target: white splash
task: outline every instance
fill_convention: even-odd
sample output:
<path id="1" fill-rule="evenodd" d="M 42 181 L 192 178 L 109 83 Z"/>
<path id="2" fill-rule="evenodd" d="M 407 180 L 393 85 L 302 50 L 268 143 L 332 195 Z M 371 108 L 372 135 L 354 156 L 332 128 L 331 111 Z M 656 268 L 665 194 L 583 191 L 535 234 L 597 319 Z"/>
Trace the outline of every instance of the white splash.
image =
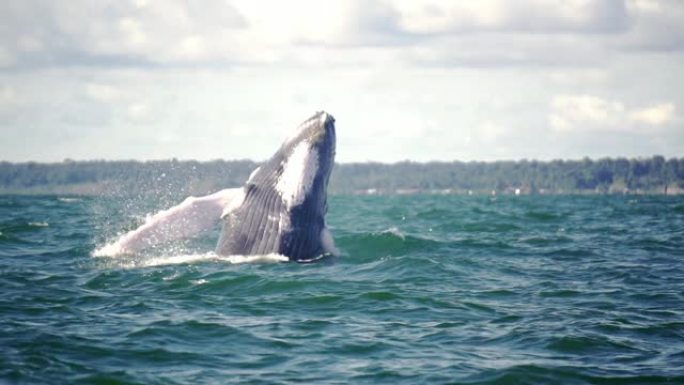
<path id="1" fill-rule="evenodd" d="M 60 197 L 59 196 L 58 201 L 68 203 L 78 202 L 82 200 L 81 199 L 75 198 L 64 197 Z"/>
<path id="2" fill-rule="evenodd" d="M 105 257 L 114 256 L 118 255 L 123 254 L 123 250 L 121 246 L 118 242 L 113 242 L 104 245 L 98 248 L 91 253 L 92 257 Z"/>
<path id="3" fill-rule="evenodd" d="M 163 266 L 212 262 L 235 264 L 260 264 L 288 262 L 289 258 L 283 255 L 274 253 L 261 255 L 236 255 L 222 256 L 210 251 L 209 253 L 186 254 L 157 256 L 137 256 L 109 258 L 106 259 L 106 265 L 113 267 L 128 268 L 139 268 Z"/>
<path id="4" fill-rule="evenodd" d="M 138 265 L 141 267 L 149 267 L 182 264 L 188 264 L 206 262 L 223 262 L 231 264 L 236 264 L 253 263 L 257 264 L 285 262 L 289 261 L 288 257 L 278 254 L 250 255 L 239 255 L 221 256 L 213 253 L 194 254 L 156 257 L 145 259 Z"/>
<path id="5" fill-rule="evenodd" d="M 306 194 L 310 189 L 318 170 L 318 151 L 310 146 L 309 141 L 302 141 L 296 146 L 284 165 L 283 172 L 276 185 L 276 189 L 280 194 L 288 210 L 304 201 Z"/>
<path id="6" fill-rule="evenodd" d="M 405 235 L 396 227 L 393 227 L 389 228 L 380 232 L 379 234 L 389 234 L 398 237 L 402 240 L 405 240 Z"/>
<path id="7" fill-rule="evenodd" d="M 335 247 L 334 242 L 332 235 L 330 231 L 327 226 L 322 229 L 320 236 L 321 242 L 325 251 L 334 255 L 338 255 L 340 254 L 339 250 Z"/>

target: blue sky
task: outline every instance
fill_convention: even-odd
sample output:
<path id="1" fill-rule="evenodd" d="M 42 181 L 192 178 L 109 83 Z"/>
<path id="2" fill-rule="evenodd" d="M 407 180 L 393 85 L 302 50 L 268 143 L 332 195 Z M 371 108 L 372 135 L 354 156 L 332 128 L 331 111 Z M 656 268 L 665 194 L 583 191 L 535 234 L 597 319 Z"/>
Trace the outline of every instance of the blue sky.
<path id="1" fill-rule="evenodd" d="M 320 1 L 89 1 L 6 0 L 0 3 L 0 161 L 60 161 L 64 159 L 266 159 L 295 126 L 317 110 L 325 109 L 337 118 L 338 162 L 352 161 L 546 159 L 614 156 L 684 156 L 684 2 L 679 0 L 634 0 Z"/>

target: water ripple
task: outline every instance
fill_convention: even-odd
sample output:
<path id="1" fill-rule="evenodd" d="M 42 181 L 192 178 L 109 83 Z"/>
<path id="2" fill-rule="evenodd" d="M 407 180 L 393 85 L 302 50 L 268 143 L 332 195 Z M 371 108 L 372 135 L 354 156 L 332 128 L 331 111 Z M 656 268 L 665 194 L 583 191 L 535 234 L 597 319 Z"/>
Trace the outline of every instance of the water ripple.
<path id="1" fill-rule="evenodd" d="M 176 253 L 134 256 L 121 260 L 93 258 L 91 252 L 112 237 L 135 213 L 120 215 L 127 203 L 103 199 L 59 197 L 2 197 L 0 207 L 0 382 L 16 383 L 137 384 L 235 383 L 258 384 L 325 383 L 558 384 L 647 384 L 684 383 L 684 242 L 684 219 L 680 197 L 500 197 L 414 196 L 410 197 L 331 197 L 328 220 L 343 256 L 318 264 L 235 264 L 207 254 L 215 240 L 210 237 L 179 246 Z M 150 258 L 162 258 L 165 263 L 150 263 Z"/>

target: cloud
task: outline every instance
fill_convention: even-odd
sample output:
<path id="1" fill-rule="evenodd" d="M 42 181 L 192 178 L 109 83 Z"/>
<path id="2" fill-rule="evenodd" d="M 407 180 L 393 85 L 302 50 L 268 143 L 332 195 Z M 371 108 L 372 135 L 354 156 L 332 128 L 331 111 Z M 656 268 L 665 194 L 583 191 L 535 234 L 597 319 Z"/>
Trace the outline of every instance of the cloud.
<path id="1" fill-rule="evenodd" d="M 69 66 L 130 67 L 163 67 L 176 66 L 225 67 L 260 65 L 295 65 L 305 62 L 319 65 L 346 64 L 349 49 L 366 49 L 365 62 L 398 61 L 407 66 L 554 66 L 595 65 L 608 59 L 607 51 L 639 48 L 658 49 L 678 49 L 684 46 L 684 3 L 677 0 L 514 0 L 447 1 L 441 0 L 325 1 L 301 0 L 295 4 L 286 2 L 258 3 L 245 0 L 188 2 L 183 0 L 155 1 L 97 1 L 78 0 L 57 3 L 43 0 L 9 0 L 0 3 L 0 13 L 4 27 L 0 36 L 0 69 L 23 69 Z M 306 55 L 321 55 L 313 46 L 325 47 L 327 60 L 316 60 Z"/>
<path id="2" fill-rule="evenodd" d="M 523 36 L 511 35 L 503 35 L 473 34 L 456 37 L 444 37 L 437 41 L 410 48 L 404 50 L 403 55 L 406 61 L 418 67 L 473 67 L 477 68 L 544 67 L 580 67 L 599 66 L 607 60 L 607 52 L 599 46 L 587 45 L 573 37 L 557 37 L 552 39 L 544 35 L 531 34 Z"/>
<path id="3" fill-rule="evenodd" d="M 462 2 L 429 0 L 427 1 L 398 1 L 394 3 L 400 11 L 401 17 L 400 24 L 406 31 L 419 34 L 444 34 L 486 32 L 515 32 L 528 33 L 532 32 L 551 33 L 614 33 L 624 30 L 628 25 L 628 17 L 623 0 L 605 0 L 597 1 L 575 0 L 529 0 L 525 1 L 509 0 L 486 0 Z"/>
<path id="4" fill-rule="evenodd" d="M 0 46 L 0 69 L 6 68 L 10 68 L 16 64 L 16 58 L 14 54 L 6 47 Z"/>
<path id="5" fill-rule="evenodd" d="M 636 110 L 629 113 L 628 119 L 633 122 L 637 123 L 641 123 L 653 126 L 660 126 L 669 123 L 674 119 L 675 113 L 675 105 L 672 103 L 662 103 L 654 106 Z"/>
<path id="6" fill-rule="evenodd" d="M 4 85 L 0 85 L 0 107 L 7 106 L 13 104 L 16 100 L 17 96 L 16 95 L 16 91 L 13 87 Z"/>
<path id="7" fill-rule="evenodd" d="M 587 132 L 596 131 L 613 131 L 617 132 L 640 131 L 646 128 L 657 128 L 666 125 L 674 120 L 675 107 L 673 103 L 666 103 L 658 104 L 648 107 L 628 109 L 621 101 L 604 99 L 596 96 L 588 95 L 560 95 L 553 98 L 551 105 L 551 112 L 549 116 L 549 124 L 552 129 L 559 132 L 566 132 L 583 131 Z"/>
<path id="8" fill-rule="evenodd" d="M 96 101 L 105 102 L 112 102 L 121 99 L 121 90 L 113 85 L 101 83 L 91 82 L 84 85 L 84 89 L 85 95 L 89 98 Z"/>
<path id="9" fill-rule="evenodd" d="M 592 129 L 597 127 L 601 128 L 620 129 L 619 125 L 623 119 L 625 112 L 624 106 L 619 102 L 606 100 L 595 96 L 587 95 L 562 95 L 554 97 L 551 104 L 553 111 L 550 117 L 550 123 L 552 128 L 559 131 L 566 131 L 574 129 Z"/>
<path id="10" fill-rule="evenodd" d="M 480 138 L 482 142 L 489 143 L 493 143 L 509 132 L 507 128 L 501 124 L 490 121 L 484 121 L 480 126 L 478 132 Z"/>
<path id="11" fill-rule="evenodd" d="M 79 0 L 62 3 L 34 0 L 9 0 L 0 6 L 5 31 L 0 36 L 0 47 L 9 52 L 6 56 L 14 60 L 0 58 L 0 64 L 6 68 L 16 66 L 23 69 L 49 66 L 90 65 L 111 66 L 130 65 L 145 66 L 153 64 L 170 65 L 194 61 L 218 60 L 229 61 L 232 54 L 236 53 L 234 47 L 236 31 L 245 28 L 245 21 L 236 9 L 226 2 L 215 0 L 204 1 L 200 3 L 172 0 L 163 2 L 129 1 L 105 1 L 95 2 Z"/>
<path id="12" fill-rule="evenodd" d="M 149 121 L 150 117 L 150 113 L 149 108 L 146 104 L 142 103 L 136 103 L 130 104 L 127 108 L 127 117 L 133 122 L 142 122 Z"/>
<path id="13" fill-rule="evenodd" d="M 631 25 L 629 30 L 611 43 L 612 45 L 628 51 L 637 50 L 656 51 L 667 52 L 684 50 L 684 2 L 677 0 L 630 0 L 626 2 L 631 18 Z"/>

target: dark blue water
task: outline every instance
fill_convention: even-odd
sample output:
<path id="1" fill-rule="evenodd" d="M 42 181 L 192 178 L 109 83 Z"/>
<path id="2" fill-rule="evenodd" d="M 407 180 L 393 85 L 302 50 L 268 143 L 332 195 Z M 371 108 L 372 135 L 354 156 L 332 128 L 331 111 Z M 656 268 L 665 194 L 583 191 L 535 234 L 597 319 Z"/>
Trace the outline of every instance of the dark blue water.
<path id="1" fill-rule="evenodd" d="M 214 247 L 216 233 L 125 259 L 92 257 L 92 251 L 118 233 L 139 223 L 142 207 L 159 208 L 160 203 L 96 198 L 25 197 L 3 196 L 0 200 L 0 382 L 24 384 L 291 384 L 312 383 L 335 384 L 684 384 L 684 197 L 463 197 L 459 196 L 331 197 L 328 220 L 343 257 L 316 264 L 235 264 L 204 255 Z"/>

